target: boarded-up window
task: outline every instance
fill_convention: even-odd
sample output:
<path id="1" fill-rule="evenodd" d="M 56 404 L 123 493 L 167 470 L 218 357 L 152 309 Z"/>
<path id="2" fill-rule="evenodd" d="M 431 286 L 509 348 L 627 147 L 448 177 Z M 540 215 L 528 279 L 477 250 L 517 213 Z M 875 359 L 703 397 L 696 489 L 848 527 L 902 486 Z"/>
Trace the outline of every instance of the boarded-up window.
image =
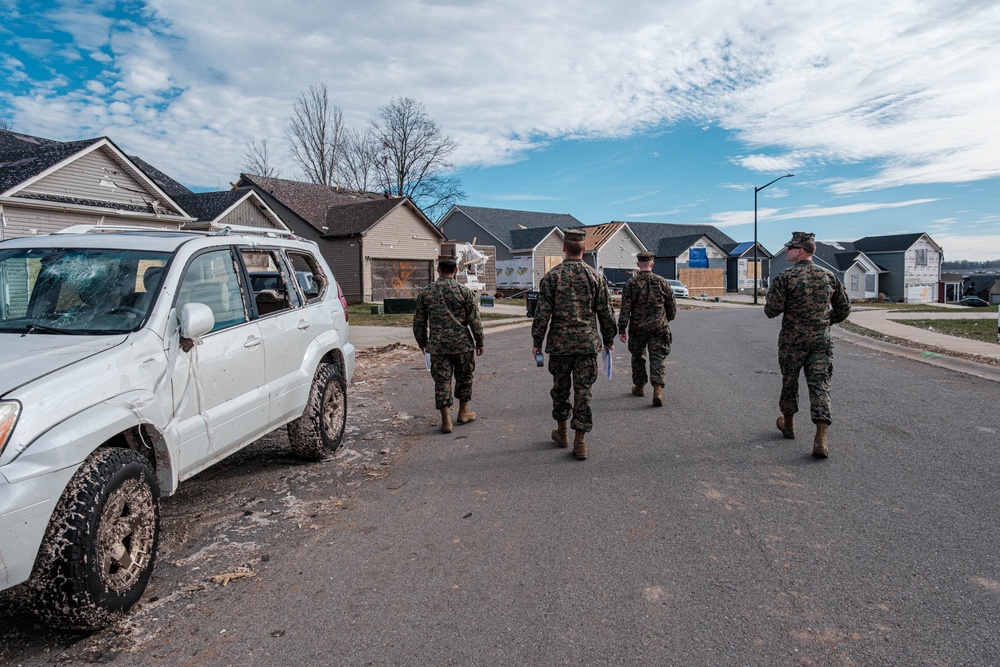
<path id="1" fill-rule="evenodd" d="M 560 256 L 544 256 L 545 268 L 545 272 L 547 272 L 556 266 L 562 263 L 564 257 Z"/>
<path id="2" fill-rule="evenodd" d="M 387 298 L 415 298 L 421 290 L 433 281 L 432 274 L 433 262 L 426 260 L 402 260 L 374 259 L 371 262 L 372 272 L 372 301 L 382 301 Z"/>

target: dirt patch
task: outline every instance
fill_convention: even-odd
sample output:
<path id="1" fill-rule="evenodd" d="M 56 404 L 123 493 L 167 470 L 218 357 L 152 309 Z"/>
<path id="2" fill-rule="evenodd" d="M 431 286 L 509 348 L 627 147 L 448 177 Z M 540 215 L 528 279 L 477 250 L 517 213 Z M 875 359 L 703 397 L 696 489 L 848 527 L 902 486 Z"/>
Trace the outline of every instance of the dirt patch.
<path id="1" fill-rule="evenodd" d="M 133 664 L 128 655 L 137 655 L 157 639 L 163 617 L 193 613 L 187 608 L 223 586 L 240 586 L 279 554 L 284 544 L 300 544 L 312 531 L 340 523 L 359 487 L 388 476 L 393 462 L 409 448 L 412 416 L 398 412 L 383 396 L 390 369 L 400 362 L 411 362 L 420 353 L 412 346 L 397 344 L 358 352 L 354 376 L 348 390 L 348 416 L 343 443 L 332 458 L 316 463 L 304 463 L 293 456 L 283 427 L 182 484 L 175 495 L 162 501 L 160 543 L 153 577 L 145 595 L 126 620 L 97 633 L 87 635 L 52 630 L 40 624 L 14 592 L 0 593 L 0 624 L 4 629 L 4 640 L 0 645 L 0 664 L 41 665 L 89 664 L 112 661 Z"/>

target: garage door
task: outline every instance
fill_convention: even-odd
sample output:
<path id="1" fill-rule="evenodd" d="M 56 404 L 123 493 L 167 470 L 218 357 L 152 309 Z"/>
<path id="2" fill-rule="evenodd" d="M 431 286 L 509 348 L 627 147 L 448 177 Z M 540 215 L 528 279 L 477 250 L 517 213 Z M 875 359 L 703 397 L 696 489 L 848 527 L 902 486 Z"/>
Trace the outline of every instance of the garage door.
<path id="1" fill-rule="evenodd" d="M 372 300 L 377 302 L 389 298 L 415 298 L 420 291 L 433 281 L 432 274 L 433 262 L 429 260 L 402 260 L 372 259 Z"/>

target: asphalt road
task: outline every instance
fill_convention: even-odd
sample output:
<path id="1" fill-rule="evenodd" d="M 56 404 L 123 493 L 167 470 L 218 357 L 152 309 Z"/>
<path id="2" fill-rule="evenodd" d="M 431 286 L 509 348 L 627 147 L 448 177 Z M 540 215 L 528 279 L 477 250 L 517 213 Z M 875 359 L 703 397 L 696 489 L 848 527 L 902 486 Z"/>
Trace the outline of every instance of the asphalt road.
<path id="1" fill-rule="evenodd" d="M 480 418 L 448 435 L 437 433 L 431 381 L 417 354 L 403 354 L 364 402 L 377 430 L 356 427 L 355 445 L 370 437 L 392 460 L 368 470 L 370 481 L 344 490 L 339 463 L 322 464 L 293 485 L 276 449 L 263 449 L 263 469 L 244 457 L 222 468 L 229 485 L 252 479 L 236 497 L 246 501 L 255 488 L 286 480 L 271 497 L 263 489 L 249 506 L 271 503 L 273 526 L 250 528 L 252 578 L 198 587 L 171 584 L 169 569 L 190 566 L 219 533 L 237 545 L 243 508 L 234 500 L 228 520 L 166 555 L 157 569 L 159 601 L 143 605 L 129 626 L 84 639 L 40 633 L 18 636 L 17 664 L 85 663 L 89 660 L 134 665 L 996 665 L 1000 635 L 1000 536 L 995 528 L 1000 484 L 995 456 L 1000 440 L 1000 384 L 840 342 L 835 353 L 834 410 L 829 461 L 811 459 L 811 428 L 803 410 L 797 441 L 784 440 L 774 427 L 779 386 L 776 353 L 777 324 L 751 309 L 680 312 L 668 370 L 667 405 L 659 410 L 629 393 L 628 352 L 617 346 L 615 378 L 598 380 L 589 461 L 577 462 L 550 442 L 550 374 L 534 366 L 527 329 L 492 334 L 478 365 L 474 404 Z M 213 479 L 190 481 L 194 490 L 164 510 L 182 516 L 211 501 Z M 280 513 L 287 496 L 314 503 L 291 520 Z"/>

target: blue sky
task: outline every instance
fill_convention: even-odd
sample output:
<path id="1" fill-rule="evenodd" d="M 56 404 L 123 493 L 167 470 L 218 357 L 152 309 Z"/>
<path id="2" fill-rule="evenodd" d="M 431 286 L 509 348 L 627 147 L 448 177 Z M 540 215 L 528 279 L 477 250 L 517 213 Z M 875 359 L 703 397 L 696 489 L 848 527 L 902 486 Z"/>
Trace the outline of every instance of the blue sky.
<path id="1" fill-rule="evenodd" d="M 394 96 L 416 98 L 460 147 L 453 157 L 470 205 L 569 213 L 589 225 L 615 220 L 715 224 L 739 241 L 753 239 L 753 187 L 794 172 L 758 194 L 758 236 L 774 252 L 795 229 L 815 231 L 820 240 L 851 240 L 868 235 L 924 231 L 944 247 L 947 259 L 1000 259 L 1000 78 L 992 74 L 1000 57 L 1000 3 L 979 1 L 757 1 L 737 2 L 546 0 L 305 0 L 295 3 L 172 0 L 71 2 L 0 0 L 0 115 L 18 131 L 67 141 L 105 135 L 196 190 L 229 188 L 246 136 L 268 137 L 284 178 L 299 178 L 283 137 L 293 102 L 310 84 L 325 83 L 348 125 L 359 127 Z"/>

